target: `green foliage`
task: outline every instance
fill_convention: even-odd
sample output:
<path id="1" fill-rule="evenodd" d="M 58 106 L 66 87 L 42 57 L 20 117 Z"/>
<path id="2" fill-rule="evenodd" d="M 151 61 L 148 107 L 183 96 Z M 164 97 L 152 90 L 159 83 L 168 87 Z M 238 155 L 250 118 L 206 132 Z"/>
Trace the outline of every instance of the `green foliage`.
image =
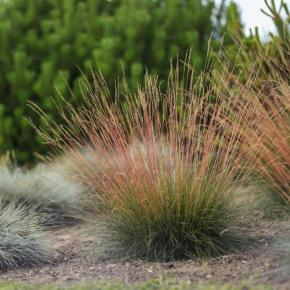
<path id="1" fill-rule="evenodd" d="M 285 38 L 285 40 L 289 41 L 290 37 L 290 26 L 289 28 L 290 20 L 290 16 L 288 4 L 284 1 L 286 0 L 281 0 L 280 2 L 279 9 L 277 6 L 274 0 L 264 0 L 265 4 L 267 8 L 267 10 L 262 9 L 261 11 L 267 16 L 271 18 L 275 25 L 277 31 L 280 37 Z M 283 17 L 282 12 L 285 16 Z"/>
<path id="2" fill-rule="evenodd" d="M 240 37 L 244 37 L 244 28 L 241 19 L 239 10 L 237 5 L 235 2 L 231 2 L 227 8 L 226 10 L 225 17 L 225 25 L 222 26 L 222 32 L 224 35 L 224 45 L 226 46 L 230 44 L 232 44 L 233 40 L 230 36 Z"/>
<path id="3" fill-rule="evenodd" d="M 265 17 L 271 17 L 276 29 L 276 34 L 271 33 L 261 36 L 257 26 L 254 30 L 250 30 L 250 35 L 246 36 L 243 31 L 241 22 L 238 17 L 237 8 L 234 2 L 230 4 L 226 12 L 226 23 L 222 29 L 223 32 L 228 32 L 225 36 L 225 45 L 223 49 L 223 54 L 225 55 L 225 59 L 228 63 L 230 68 L 236 73 L 240 75 L 241 80 L 247 81 L 254 70 L 260 69 L 259 80 L 261 82 L 269 76 L 269 73 L 275 80 L 275 76 L 271 75 L 271 71 L 270 67 L 274 64 L 278 67 L 280 66 L 280 73 L 283 78 L 287 80 L 290 72 L 289 68 L 290 58 L 289 60 L 290 50 L 290 17 L 288 4 L 283 0 L 280 1 L 279 7 L 274 3 L 277 1 L 269 0 L 265 0 L 265 9 L 261 9 L 261 13 L 265 14 Z"/>
<path id="4" fill-rule="evenodd" d="M 158 73 L 162 80 L 167 75 L 170 60 L 178 54 L 182 55 L 192 46 L 192 62 L 197 69 L 201 69 L 207 50 L 207 43 L 213 28 L 213 17 L 214 1 L 189 0 L 185 1 L 173 0 L 123 0 L 98 0 L 67 0 L 63 1 L 51 0 L 36 1 L 32 0 L 11 0 L 9 1 L 0 1 L 0 145 L 0 152 L 15 149 L 17 158 L 21 162 L 31 160 L 33 151 L 40 152 L 44 150 L 40 138 L 36 136 L 29 124 L 23 118 L 23 114 L 39 125 L 40 120 L 26 105 L 28 100 L 36 103 L 47 113 L 56 118 L 50 97 L 57 98 L 56 87 L 66 99 L 72 99 L 68 85 L 76 96 L 80 93 L 79 82 L 86 76 L 91 76 L 91 70 L 100 70 L 109 83 L 111 89 L 117 76 L 122 76 L 124 69 L 130 88 L 135 89 L 146 68 L 152 73 Z"/>
<path id="5" fill-rule="evenodd" d="M 32 211 L 27 211 L 26 207 L 16 206 L 13 202 L 6 206 L 0 201 L 0 270 L 5 270 L 9 268 L 24 266 L 30 266 L 37 265 L 47 260 L 49 256 L 49 247 L 39 223 L 39 216 L 35 215 Z"/>

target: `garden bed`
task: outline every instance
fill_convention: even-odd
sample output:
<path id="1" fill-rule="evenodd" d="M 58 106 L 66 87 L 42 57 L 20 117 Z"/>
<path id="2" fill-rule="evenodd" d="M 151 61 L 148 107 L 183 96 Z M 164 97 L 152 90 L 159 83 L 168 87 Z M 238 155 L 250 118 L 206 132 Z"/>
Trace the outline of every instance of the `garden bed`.
<path id="1" fill-rule="evenodd" d="M 72 283 L 80 281 L 91 281 L 107 279 L 121 281 L 127 283 L 132 283 L 146 281 L 155 278 L 182 280 L 194 283 L 249 283 L 253 285 L 273 285 L 274 289 L 286 289 L 290 282 L 290 278 L 284 264 L 285 253 L 281 251 L 277 242 L 286 238 L 290 231 L 283 226 L 282 222 L 272 221 L 264 221 L 255 227 L 254 234 L 260 237 L 255 245 L 245 251 L 215 258 L 200 260 L 202 259 L 162 263 L 155 263 L 138 260 L 131 260 L 115 261 L 111 259 L 97 258 L 95 252 L 96 246 L 89 232 L 91 233 L 87 226 L 79 225 L 54 232 L 54 242 L 55 254 L 48 263 L 40 267 L 11 270 L 0 274 L 1 281 L 26 282 L 36 284 L 41 283 Z"/>

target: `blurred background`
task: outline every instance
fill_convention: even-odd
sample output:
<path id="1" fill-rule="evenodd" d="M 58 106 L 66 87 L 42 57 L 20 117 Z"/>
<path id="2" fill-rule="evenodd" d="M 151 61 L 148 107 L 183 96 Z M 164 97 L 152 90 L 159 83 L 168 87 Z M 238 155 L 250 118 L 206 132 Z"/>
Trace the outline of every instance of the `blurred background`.
<path id="1" fill-rule="evenodd" d="M 223 48 L 238 51 L 238 40 L 247 41 L 248 47 L 253 47 L 258 43 L 262 45 L 274 37 L 285 32 L 281 17 L 289 17 L 289 0 L 285 1 L 241 0 L 237 1 L 209 0 L 39 0 L 0 0 L 0 155 L 8 150 L 13 150 L 19 163 L 32 163 L 35 158 L 34 152 L 45 153 L 47 149 L 25 118 L 31 119 L 35 124 L 40 125 L 41 120 L 26 103 L 30 101 L 38 105 L 57 122 L 57 114 L 54 109 L 53 100 L 58 101 L 61 94 L 66 100 L 77 102 L 77 97 L 80 93 L 80 84 L 84 78 L 92 80 L 91 71 L 100 71 L 108 83 L 109 88 L 113 91 L 116 79 L 125 76 L 132 91 L 136 90 L 137 84 L 142 82 L 145 69 L 151 74 L 158 74 L 161 80 L 166 80 L 170 66 L 170 61 L 174 61 L 177 55 L 182 59 L 191 47 L 190 62 L 194 65 L 197 74 L 203 69 L 207 54 L 210 39 L 210 48 L 217 54 L 223 42 Z M 285 8 L 280 10 L 280 4 Z"/>

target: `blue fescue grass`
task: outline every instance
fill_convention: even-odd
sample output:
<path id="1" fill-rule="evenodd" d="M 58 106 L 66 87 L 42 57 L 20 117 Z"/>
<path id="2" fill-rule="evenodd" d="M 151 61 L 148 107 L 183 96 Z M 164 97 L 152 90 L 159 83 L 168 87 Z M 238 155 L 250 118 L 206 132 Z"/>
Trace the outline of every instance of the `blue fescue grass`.
<path id="1" fill-rule="evenodd" d="M 6 270 L 12 268 L 38 265 L 48 260 L 50 252 L 50 249 L 46 234 L 40 224 L 41 217 L 35 214 L 32 210 L 28 211 L 27 208 L 13 202 L 8 204 L 0 201 L 0 270 Z"/>

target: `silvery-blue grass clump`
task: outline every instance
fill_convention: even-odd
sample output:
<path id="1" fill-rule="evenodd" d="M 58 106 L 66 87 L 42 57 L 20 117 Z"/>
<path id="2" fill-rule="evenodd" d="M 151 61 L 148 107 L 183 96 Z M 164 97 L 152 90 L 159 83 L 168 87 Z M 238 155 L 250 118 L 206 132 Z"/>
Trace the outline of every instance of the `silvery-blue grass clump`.
<path id="1" fill-rule="evenodd" d="M 38 265 L 48 260 L 50 253 L 50 249 L 46 234 L 45 233 L 39 223 L 42 217 L 39 216 L 31 210 L 27 210 L 27 208 L 13 202 L 8 204 L 0 201 L 0 270 L 4 271 L 11 268 L 31 266 Z"/>
<path id="2" fill-rule="evenodd" d="M 64 165 L 63 169 L 58 163 L 54 164 L 41 164 L 30 170 L 25 170 L 14 166 L 8 165 L 0 167 L 0 195 L 4 201 L 9 201 L 14 200 L 22 203 L 29 208 L 32 207 L 38 212 L 47 214 L 47 219 L 43 221 L 48 225 L 56 225 L 56 226 L 73 222 L 79 219 L 81 208 L 81 199 L 87 189 L 80 182 L 72 180 L 69 175 Z"/>

